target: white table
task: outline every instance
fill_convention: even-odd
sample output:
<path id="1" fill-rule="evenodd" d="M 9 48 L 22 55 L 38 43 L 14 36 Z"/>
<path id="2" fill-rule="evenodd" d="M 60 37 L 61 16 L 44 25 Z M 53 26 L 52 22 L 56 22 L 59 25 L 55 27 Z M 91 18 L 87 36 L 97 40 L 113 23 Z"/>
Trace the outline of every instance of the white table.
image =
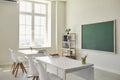
<path id="1" fill-rule="evenodd" d="M 66 73 L 68 73 L 72 72 L 79 76 L 80 76 L 86 79 L 87 80 L 94 80 L 94 71 L 93 64 L 88 64 L 90 63 L 85 64 L 81 64 L 81 61 L 76 60 L 65 57 L 57 57 L 45 56 L 43 57 L 35 57 L 35 59 L 43 63 L 48 64 L 54 66 L 59 69 L 63 70 L 64 73 L 63 80 L 66 80 Z M 79 72 L 82 72 L 82 74 L 80 73 L 79 75 Z"/>
<path id="2" fill-rule="evenodd" d="M 33 56 L 34 57 L 39 56 L 43 56 L 45 54 L 43 53 L 38 53 L 38 50 L 19 50 L 17 51 L 27 56 Z"/>

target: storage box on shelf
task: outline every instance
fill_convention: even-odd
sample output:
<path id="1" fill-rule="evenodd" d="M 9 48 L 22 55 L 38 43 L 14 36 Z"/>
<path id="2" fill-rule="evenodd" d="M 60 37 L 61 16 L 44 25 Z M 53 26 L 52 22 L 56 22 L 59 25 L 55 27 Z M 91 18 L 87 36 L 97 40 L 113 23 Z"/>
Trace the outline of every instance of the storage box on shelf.
<path id="1" fill-rule="evenodd" d="M 75 60 L 76 56 L 76 34 L 74 33 L 71 33 L 67 34 L 63 34 L 62 37 L 62 55 L 67 57 L 74 58 Z"/>

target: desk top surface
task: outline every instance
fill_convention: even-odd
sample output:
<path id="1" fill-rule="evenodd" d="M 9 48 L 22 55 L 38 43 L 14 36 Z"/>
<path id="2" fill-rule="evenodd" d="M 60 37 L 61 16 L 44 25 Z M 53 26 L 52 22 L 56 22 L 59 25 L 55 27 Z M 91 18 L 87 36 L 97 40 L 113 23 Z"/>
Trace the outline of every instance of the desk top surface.
<path id="1" fill-rule="evenodd" d="M 58 68 L 67 70 L 72 69 L 81 69 L 86 68 L 94 65 L 92 64 L 88 64 L 90 63 L 84 64 L 82 64 L 81 61 L 72 59 L 66 57 L 58 56 L 54 57 L 50 56 L 46 56 L 42 57 L 35 57 L 35 59 L 41 62 L 45 63 L 58 67 Z"/>

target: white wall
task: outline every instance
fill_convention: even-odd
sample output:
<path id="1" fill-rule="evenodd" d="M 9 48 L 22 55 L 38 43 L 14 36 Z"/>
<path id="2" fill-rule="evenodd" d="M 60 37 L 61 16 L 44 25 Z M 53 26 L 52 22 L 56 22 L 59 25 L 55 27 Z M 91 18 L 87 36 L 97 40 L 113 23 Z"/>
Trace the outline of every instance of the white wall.
<path id="1" fill-rule="evenodd" d="M 120 43 L 120 25 L 120 0 L 67 0 L 67 5 L 66 10 L 67 8 L 66 15 L 66 20 L 67 24 L 66 25 L 72 29 L 72 32 L 75 32 L 77 35 L 77 58 L 80 59 L 80 56 L 87 54 L 88 54 L 87 62 L 92 63 L 98 68 L 112 72 L 120 74 Z M 116 19 L 116 44 L 117 52 L 116 54 L 108 52 L 101 51 L 89 50 L 85 50 L 81 49 L 81 27 L 79 27 L 83 24 L 99 22 L 112 20 Z"/>
<path id="2" fill-rule="evenodd" d="M 14 3 L 0 3 L 0 66 L 1 64 L 5 64 L 9 62 L 10 62 L 10 54 L 8 50 L 8 48 L 12 48 L 16 50 L 18 49 L 18 18 L 19 20 L 18 15 L 18 5 Z"/>

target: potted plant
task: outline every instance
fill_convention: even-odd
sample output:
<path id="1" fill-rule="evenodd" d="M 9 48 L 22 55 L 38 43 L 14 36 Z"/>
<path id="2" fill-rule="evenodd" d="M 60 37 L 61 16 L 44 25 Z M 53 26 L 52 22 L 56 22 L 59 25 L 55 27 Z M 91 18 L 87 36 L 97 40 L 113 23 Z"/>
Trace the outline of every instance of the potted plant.
<path id="1" fill-rule="evenodd" d="M 71 30 L 70 28 L 66 28 L 65 30 L 67 33 L 68 35 Z"/>
<path id="2" fill-rule="evenodd" d="M 82 59 L 82 64 L 86 64 L 86 61 L 87 55 L 86 55 L 80 59 Z"/>

